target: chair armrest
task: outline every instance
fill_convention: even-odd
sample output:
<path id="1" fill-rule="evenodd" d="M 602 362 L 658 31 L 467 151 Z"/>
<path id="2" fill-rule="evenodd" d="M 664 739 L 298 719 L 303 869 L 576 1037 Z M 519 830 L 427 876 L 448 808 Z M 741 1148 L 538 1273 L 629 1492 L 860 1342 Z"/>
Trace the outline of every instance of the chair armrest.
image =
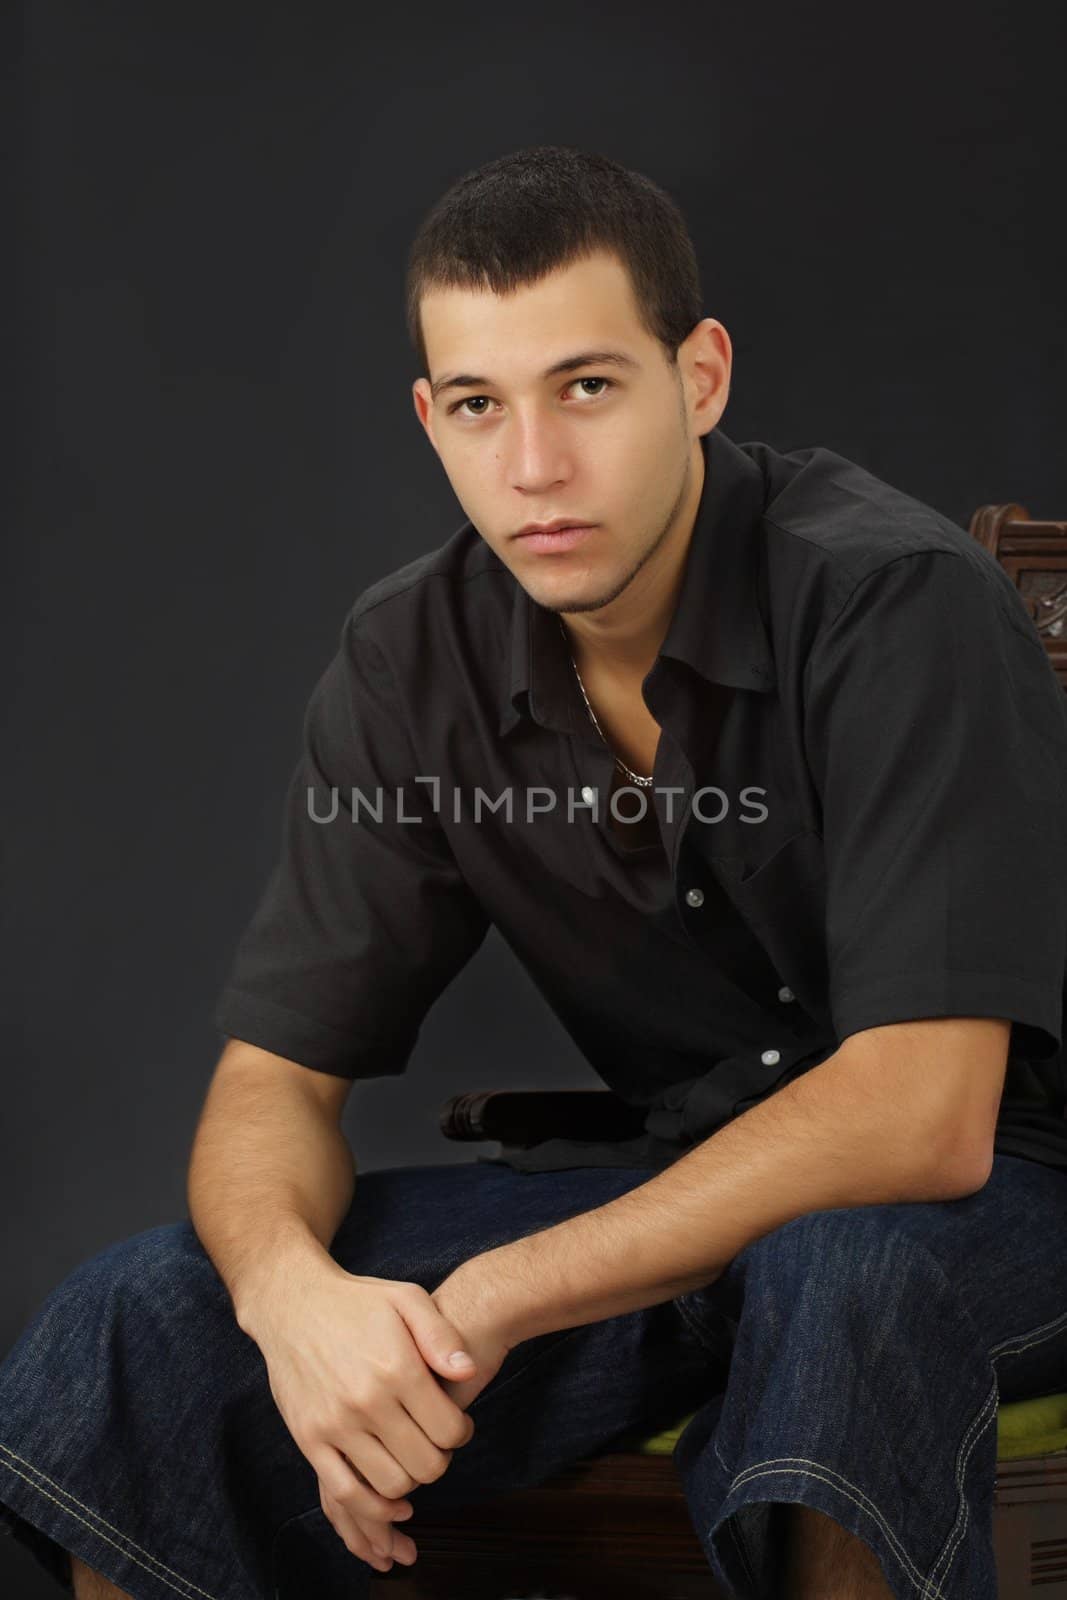
<path id="1" fill-rule="evenodd" d="M 526 1147 L 554 1137 L 593 1141 L 623 1139 L 645 1132 L 644 1113 L 623 1101 L 610 1090 L 557 1090 L 465 1092 L 454 1096 L 443 1105 L 440 1114 L 440 1129 L 448 1139 L 464 1141 L 499 1140 L 510 1146 Z"/>
<path id="2" fill-rule="evenodd" d="M 971 518 L 968 531 L 998 561 L 1012 579 L 1030 613 L 1061 684 L 1067 691 L 1067 521 L 1054 522 L 1032 519 L 1025 506 L 1014 502 L 980 506 Z"/>

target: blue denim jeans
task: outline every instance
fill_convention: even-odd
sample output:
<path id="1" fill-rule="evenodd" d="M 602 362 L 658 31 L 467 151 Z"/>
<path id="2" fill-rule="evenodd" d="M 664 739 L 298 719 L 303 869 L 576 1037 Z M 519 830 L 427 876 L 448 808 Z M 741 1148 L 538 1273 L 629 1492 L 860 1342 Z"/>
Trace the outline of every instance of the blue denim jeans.
<path id="1" fill-rule="evenodd" d="M 419 1506 L 469 1503 L 543 1480 L 569 1463 L 658 1430 L 695 1411 L 673 1454 L 693 1523 L 711 1568 L 727 1593 L 755 1600 L 779 1596 L 784 1502 L 802 1502 L 827 1513 L 874 1548 L 892 1593 L 904 1600 L 994 1600 L 992 1513 L 997 1403 L 1067 1389 L 1067 1172 L 1001 1154 L 985 1187 L 956 1201 L 898 1203 L 810 1212 L 753 1241 L 708 1288 L 641 1310 L 520 1343 L 470 1408 L 477 1429 L 440 1479 L 413 1490 L 410 1532 L 418 1545 Z M 80 1265 L 52 1291 L 0 1366 L 0 1529 L 24 1541 L 69 1591 L 69 1550 L 139 1600 L 355 1600 L 366 1594 L 373 1570 L 347 1550 L 320 1508 L 316 1475 L 281 1421 L 258 1346 L 238 1328 L 222 1282 L 188 1221 L 160 1225 L 109 1246 Z M 416 1282 L 432 1290 L 462 1259 L 608 1202 L 651 1176 L 647 1170 L 591 1168 L 524 1174 L 484 1158 L 464 1165 L 402 1167 L 357 1175 L 354 1201 L 331 1250 L 348 1271 Z"/>

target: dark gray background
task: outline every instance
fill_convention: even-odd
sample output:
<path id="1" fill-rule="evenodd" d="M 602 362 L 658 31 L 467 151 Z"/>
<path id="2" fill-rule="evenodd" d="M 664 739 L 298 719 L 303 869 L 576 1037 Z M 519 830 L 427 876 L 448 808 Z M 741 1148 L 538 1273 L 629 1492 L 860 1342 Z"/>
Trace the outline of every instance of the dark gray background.
<path id="1" fill-rule="evenodd" d="M 1019 498 L 1037 515 L 1066 517 L 1062 40 L 1035 6 L 892 6 L 876 16 L 841 5 L 397 6 L 359 17 L 354 4 L 65 4 L 41 0 L 6 39 L 22 129 L 13 203 L 20 225 L 21 498 L 5 588 L 7 883 L 1 1350 L 7 1348 L 52 1285 L 107 1241 L 185 1215 L 185 1170 L 196 1116 L 220 1046 L 208 1019 L 234 945 L 272 862 L 304 704 L 359 590 L 453 532 L 463 514 L 414 415 L 402 303 L 404 253 L 421 215 L 457 176 L 491 157 L 536 141 L 594 147 L 663 183 L 685 210 L 702 264 L 706 313 L 723 320 L 735 344 L 735 380 L 723 427 L 734 440 L 833 447 L 964 523 L 978 503 Z M 345 1119 L 360 1167 L 468 1158 L 490 1146 L 449 1146 L 436 1131 L 440 1101 L 462 1088 L 595 1082 L 507 949 L 493 935 L 429 1015 L 406 1078 L 357 1085 Z M 0 1547 L 18 1567 L 15 1593 L 39 1592 L 27 1561 Z"/>

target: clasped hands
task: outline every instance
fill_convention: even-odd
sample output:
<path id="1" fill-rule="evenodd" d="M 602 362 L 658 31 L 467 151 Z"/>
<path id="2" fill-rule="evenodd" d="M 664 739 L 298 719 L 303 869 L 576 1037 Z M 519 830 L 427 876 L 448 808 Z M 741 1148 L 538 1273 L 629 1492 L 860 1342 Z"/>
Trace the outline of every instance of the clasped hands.
<path id="1" fill-rule="evenodd" d="M 293 1438 L 317 1473 L 322 1510 L 348 1549 L 377 1570 L 388 1571 L 395 1560 L 410 1566 L 417 1556 L 416 1544 L 395 1525 L 414 1513 L 407 1496 L 414 1488 L 443 1476 L 455 1451 L 471 1439 L 475 1426 L 465 1409 L 490 1382 L 523 1334 L 505 1327 L 500 1313 L 492 1310 L 487 1276 L 475 1257 L 458 1267 L 431 1293 L 410 1282 L 349 1274 L 337 1265 L 317 1274 L 257 1327 L 255 1334 L 267 1364 L 272 1396 Z M 448 1359 L 461 1351 L 471 1359 L 457 1367 Z"/>

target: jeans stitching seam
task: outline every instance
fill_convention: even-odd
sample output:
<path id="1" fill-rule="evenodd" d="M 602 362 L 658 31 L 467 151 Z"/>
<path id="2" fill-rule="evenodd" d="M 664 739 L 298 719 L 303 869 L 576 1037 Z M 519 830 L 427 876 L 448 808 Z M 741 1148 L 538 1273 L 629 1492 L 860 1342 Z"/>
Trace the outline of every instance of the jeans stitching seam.
<path id="1" fill-rule="evenodd" d="M 990 1352 L 991 1356 L 998 1356 L 1006 1352 L 1009 1346 L 1024 1338 L 1026 1343 L 1019 1345 L 1019 1350 L 1025 1350 L 1035 1344 L 1042 1343 L 1062 1328 L 1067 1328 L 1067 1312 L 1056 1318 L 1024 1333 L 1013 1335 L 996 1346 Z M 1033 1338 L 1034 1334 L 1040 1334 L 1042 1338 Z"/>
<path id="2" fill-rule="evenodd" d="M 62 1500 L 11 1463 L 0 1461 L 0 1465 L 7 1466 L 8 1470 L 22 1479 L 39 1493 L 107 1543 L 111 1544 L 121 1553 L 142 1567 L 151 1575 L 188 1598 L 191 1593 L 204 1596 L 206 1600 L 216 1600 L 210 1593 L 167 1566 L 117 1528 L 79 1501 L 32 1464 L 5 1446 L 0 1445 L 0 1450 L 22 1463 L 56 1489 L 59 1495 L 64 1495 L 117 1535 L 117 1539 L 104 1532 Z M 119 1542 L 120 1539 L 133 1548 L 125 1549 Z M 178 1584 L 185 1585 L 184 1589 L 179 1589 Z M 163 1575 L 169 1572 L 170 1578 Z"/>
<path id="3" fill-rule="evenodd" d="M 994 1368 L 994 1384 L 991 1392 L 971 1422 L 957 1452 L 956 1482 L 958 1503 L 955 1520 L 934 1563 L 922 1593 L 922 1600 L 931 1592 L 940 1593 L 939 1568 L 947 1571 L 964 1536 L 969 1518 L 969 1505 L 964 1493 L 963 1482 L 971 1452 L 996 1412 L 999 1384 L 995 1363 L 1005 1353 L 1018 1353 L 1046 1341 L 1067 1326 L 1067 1312 L 1038 1326 L 1008 1337 L 988 1353 Z M 992 1410 L 982 1423 L 982 1416 L 992 1404 Z M 966 1453 L 961 1456 L 966 1444 Z"/>
<path id="4" fill-rule="evenodd" d="M 911 1559 L 902 1543 L 874 1502 L 857 1486 L 846 1477 L 824 1463 L 798 1456 L 784 1456 L 753 1463 L 733 1478 L 727 1494 L 752 1479 L 768 1475 L 797 1473 L 827 1483 L 867 1513 L 882 1530 L 893 1552 L 912 1584 L 922 1595 L 923 1574 Z M 776 1463 L 791 1463 L 806 1462 L 808 1466 L 783 1466 Z M 932 1592 L 940 1600 L 945 1600 L 936 1584 Z M 811 1471 L 812 1466 L 820 1471 Z M 756 1471 L 764 1467 L 767 1471 Z M 840 1485 L 848 1485 L 847 1490 Z"/>
<path id="5" fill-rule="evenodd" d="M 963 1484 L 969 1460 L 975 1446 L 996 1417 L 998 1386 L 995 1378 L 993 1387 L 966 1431 L 958 1449 L 955 1479 L 958 1503 L 955 1520 L 930 1571 L 928 1585 L 922 1592 L 922 1600 L 932 1591 L 941 1592 L 938 1570 L 943 1564 L 946 1575 L 955 1551 L 962 1539 L 969 1519 L 969 1508 L 964 1491 Z"/>

